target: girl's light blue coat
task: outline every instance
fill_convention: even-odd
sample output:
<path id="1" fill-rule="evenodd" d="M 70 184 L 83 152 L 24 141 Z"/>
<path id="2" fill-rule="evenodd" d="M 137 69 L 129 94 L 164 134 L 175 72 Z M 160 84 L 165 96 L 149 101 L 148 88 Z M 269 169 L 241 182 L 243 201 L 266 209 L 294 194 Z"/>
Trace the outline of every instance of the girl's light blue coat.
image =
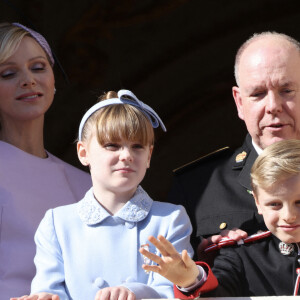
<path id="1" fill-rule="evenodd" d="M 148 236 L 161 234 L 169 240 L 179 252 L 186 248 L 191 256 L 193 251 L 188 240 L 192 230 L 189 219 L 183 207 L 167 203 L 153 201 L 142 188 L 139 186 L 134 196 L 116 215 L 112 216 L 100 205 L 94 197 L 92 189 L 88 191 L 83 199 L 78 203 L 52 209 L 47 212 L 38 229 L 35 238 L 37 249 L 35 260 L 37 273 L 32 283 L 32 293 L 39 292 L 49 292 L 58 294 L 61 300 L 67 299 L 82 300 L 93 300 L 98 290 L 107 287 L 122 285 L 134 292 L 137 298 L 173 298 L 173 284 L 158 274 L 152 272 L 148 274 L 142 269 L 143 257 L 138 251 L 141 245 L 147 243 Z M 150 245 L 150 252 L 156 252 L 154 246 Z"/>

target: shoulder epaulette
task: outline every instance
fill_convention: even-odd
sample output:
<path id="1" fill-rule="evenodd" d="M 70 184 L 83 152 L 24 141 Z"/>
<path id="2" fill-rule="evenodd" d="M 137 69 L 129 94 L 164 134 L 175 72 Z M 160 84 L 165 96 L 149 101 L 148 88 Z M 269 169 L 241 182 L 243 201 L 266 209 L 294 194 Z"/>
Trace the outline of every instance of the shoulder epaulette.
<path id="1" fill-rule="evenodd" d="M 177 174 L 195 165 L 197 165 L 197 163 L 202 162 L 206 159 L 209 158 L 216 156 L 217 156 L 224 153 L 225 151 L 229 150 L 229 146 L 222 148 L 212 152 L 188 163 L 181 166 L 173 170 L 173 173 Z"/>
<path id="2" fill-rule="evenodd" d="M 264 231 L 252 235 L 244 239 L 242 239 L 238 241 L 236 241 L 228 237 L 225 237 L 220 240 L 217 244 L 212 244 L 206 248 L 205 249 L 204 251 L 207 252 L 211 252 L 219 249 L 223 247 L 235 245 L 240 245 L 256 241 L 271 236 L 272 233 L 269 231 Z"/>

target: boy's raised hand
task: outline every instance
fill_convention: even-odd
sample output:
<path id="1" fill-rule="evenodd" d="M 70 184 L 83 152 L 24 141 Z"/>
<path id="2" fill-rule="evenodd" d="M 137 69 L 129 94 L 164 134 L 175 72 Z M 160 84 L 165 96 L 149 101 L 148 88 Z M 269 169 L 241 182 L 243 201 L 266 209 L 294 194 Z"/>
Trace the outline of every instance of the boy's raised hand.
<path id="1" fill-rule="evenodd" d="M 163 276 L 175 284 L 181 287 L 186 287 L 190 286 L 195 283 L 196 278 L 199 274 L 199 270 L 195 263 L 189 256 L 186 250 L 183 250 L 182 254 L 180 255 L 172 244 L 166 239 L 163 236 L 159 235 L 157 239 L 151 235 L 148 239 L 161 253 L 162 257 L 156 255 L 150 252 L 143 248 L 140 248 L 139 252 L 159 265 L 142 265 L 143 269 L 147 271 L 152 271 L 157 273 Z"/>
<path id="2" fill-rule="evenodd" d="M 14 298 L 10 298 L 10 300 L 58 300 L 60 299 L 58 295 L 47 293 L 39 293 L 37 294 L 29 295 L 25 295 L 21 297 Z"/>

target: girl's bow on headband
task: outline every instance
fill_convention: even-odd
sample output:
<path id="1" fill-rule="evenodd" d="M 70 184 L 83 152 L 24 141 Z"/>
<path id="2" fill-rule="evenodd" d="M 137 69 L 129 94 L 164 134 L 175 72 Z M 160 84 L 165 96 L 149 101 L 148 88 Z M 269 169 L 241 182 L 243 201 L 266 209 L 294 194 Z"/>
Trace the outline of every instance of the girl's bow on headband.
<path id="1" fill-rule="evenodd" d="M 98 110 L 106 106 L 112 105 L 123 104 L 128 104 L 134 106 L 140 110 L 144 113 L 151 123 L 153 128 L 157 128 L 160 125 L 164 131 L 166 131 L 166 127 L 156 112 L 149 106 L 138 99 L 131 91 L 127 90 L 120 90 L 118 93 L 118 98 L 113 98 L 98 102 L 98 103 L 93 106 L 86 112 L 81 121 L 79 128 L 79 135 L 78 139 L 81 140 L 82 136 L 82 130 L 86 122 L 91 115 Z"/>

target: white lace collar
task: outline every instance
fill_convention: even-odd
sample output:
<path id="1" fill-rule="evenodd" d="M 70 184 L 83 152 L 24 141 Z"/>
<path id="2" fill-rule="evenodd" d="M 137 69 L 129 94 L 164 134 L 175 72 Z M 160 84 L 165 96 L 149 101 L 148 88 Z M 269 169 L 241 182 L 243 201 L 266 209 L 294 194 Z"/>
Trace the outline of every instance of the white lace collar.
<path id="1" fill-rule="evenodd" d="M 138 187 L 133 197 L 116 213 L 113 217 L 118 217 L 128 222 L 138 222 L 146 218 L 151 208 L 153 201 L 140 185 Z M 94 197 L 92 187 L 86 194 L 84 198 L 79 202 L 77 207 L 78 213 L 82 221 L 88 225 L 93 225 L 97 224 L 101 222 L 105 219 L 112 216 L 104 209 Z"/>

